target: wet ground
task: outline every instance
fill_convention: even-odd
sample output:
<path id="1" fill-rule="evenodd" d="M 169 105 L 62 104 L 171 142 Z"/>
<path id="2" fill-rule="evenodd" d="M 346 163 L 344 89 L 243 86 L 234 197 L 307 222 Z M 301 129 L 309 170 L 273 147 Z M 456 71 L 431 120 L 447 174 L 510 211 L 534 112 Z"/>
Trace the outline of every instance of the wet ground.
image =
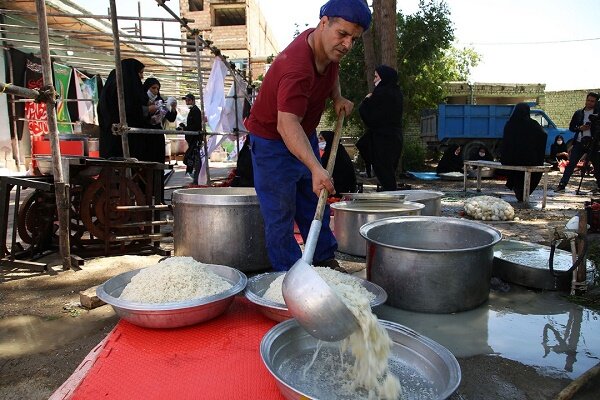
<path id="1" fill-rule="evenodd" d="M 451 351 L 458 358 L 462 371 L 461 386 L 452 399 L 552 399 L 570 382 L 600 361 L 600 323 L 598 311 L 576 305 L 568 301 L 564 293 L 533 290 L 510 284 L 510 291 L 492 290 L 490 300 L 475 310 L 447 315 L 414 313 L 382 305 L 377 311 L 380 318 L 397 322 L 437 341 Z M 111 276 L 140 266 L 139 260 L 117 266 L 113 263 L 87 262 L 82 271 L 62 271 L 54 254 L 55 275 L 14 271 L 2 272 L 6 281 L 0 285 L 0 399 L 43 399 L 48 397 L 74 370 L 88 352 L 108 334 L 118 320 L 108 305 L 91 311 L 78 308 L 79 291 L 101 283 Z M 484 181 L 483 194 L 500 196 L 516 208 L 516 221 L 489 223 L 501 231 L 504 237 L 548 245 L 549 227 L 563 224 L 581 209 L 590 196 L 576 196 L 573 188 L 562 194 L 555 194 L 550 191 L 546 210 L 541 210 L 541 190 L 535 191 L 529 206 L 518 203 L 500 181 Z M 417 189 L 444 190 L 442 216 L 460 217 L 464 198 L 479 195 L 473 190 L 462 192 L 462 182 L 429 181 L 405 181 Z M 575 399 L 600 399 L 600 379 L 596 379 L 590 386 L 578 393 Z M 364 259 L 339 254 L 342 264 L 364 274 Z M 185 183 L 182 170 L 178 169 L 168 185 L 178 186 Z M 165 239 L 163 248 L 172 248 L 172 239 Z M 217 165 L 216 174 L 227 169 L 228 165 Z M 550 187 L 559 180 L 555 172 L 551 177 Z M 585 180 L 582 189 L 589 190 L 593 184 Z"/>

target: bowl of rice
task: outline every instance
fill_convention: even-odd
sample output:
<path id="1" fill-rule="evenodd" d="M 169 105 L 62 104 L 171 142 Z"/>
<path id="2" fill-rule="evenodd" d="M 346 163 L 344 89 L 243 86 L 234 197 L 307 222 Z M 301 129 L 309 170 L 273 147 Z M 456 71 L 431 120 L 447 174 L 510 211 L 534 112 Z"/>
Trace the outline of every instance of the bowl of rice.
<path id="1" fill-rule="evenodd" d="M 449 398 L 461 384 L 461 370 L 457 360 L 450 351 L 438 343 L 402 325 L 381 319 L 377 323 L 389 344 L 389 354 L 376 353 L 374 358 L 364 359 L 366 352 L 361 352 L 354 356 L 348 343 L 319 341 L 302 328 L 295 320 L 288 320 L 280 323 L 267 332 L 261 341 L 260 352 L 264 364 L 274 379 L 278 388 L 285 399 L 295 399 L 362 400 L 386 398 L 440 400 Z M 374 367 L 380 363 L 387 367 L 385 378 L 396 380 L 399 386 L 397 390 L 389 392 L 385 386 L 377 386 L 386 380 L 373 373 Z M 369 375 L 376 375 L 371 377 L 375 386 L 365 385 L 365 378 Z M 374 338 L 353 344 L 370 343 L 372 347 Z M 388 395 L 395 392 L 400 392 L 395 396 Z"/>
<path id="2" fill-rule="evenodd" d="M 242 272 L 227 266 L 200 263 L 189 257 L 170 257 L 157 264 L 117 275 L 98 287 L 96 291 L 98 297 L 113 308 L 120 317 L 136 325 L 149 328 L 174 328 L 192 325 L 212 319 L 224 313 L 232 303 L 234 296 L 245 288 L 248 279 Z"/>
<path id="3" fill-rule="evenodd" d="M 286 272 L 273 272 L 257 275 L 249 279 L 245 291 L 245 297 L 259 307 L 259 309 L 266 317 L 278 322 L 284 321 L 293 317 L 289 312 L 282 295 L 281 286 Z M 347 285 L 353 287 L 355 291 L 361 292 L 369 299 L 371 307 L 375 307 L 386 302 L 387 298 L 387 294 L 383 288 L 369 281 L 350 275 L 338 272 L 326 267 L 315 267 L 315 269 L 323 279 L 335 289 L 337 285 Z"/>

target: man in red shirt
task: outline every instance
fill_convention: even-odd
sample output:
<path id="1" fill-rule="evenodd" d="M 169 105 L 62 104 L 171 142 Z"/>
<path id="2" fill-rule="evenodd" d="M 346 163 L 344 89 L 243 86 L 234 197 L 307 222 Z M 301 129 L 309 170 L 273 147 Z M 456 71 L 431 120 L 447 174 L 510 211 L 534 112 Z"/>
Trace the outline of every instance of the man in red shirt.
<path id="1" fill-rule="evenodd" d="M 351 49 L 355 40 L 368 28 L 371 21 L 371 14 L 364 0 L 331 0 L 321 7 L 319 25 L 315 28 L 306 30 L 278 55 L 267 73 L 245 124 L 250 133 L 255 185 L 265 225 L 266 243 L 270 260 L 274 269 L 284 271 L 289 269 L 301 256 L 301 251 L 294 238 L 293 222 L 296 222 L 305 241 L 313 218 L 320 191 L 325 188 L 331 193 L 335 193 L 332 179 L 320 163 L 316 129 L 328 98 L 332 99 L 336 113 L 351 114 L 353 103 L 342 97 L 338 78 L 339 62 Z M 338 245 L 329 227 L 329 210 L 326 210 L 314 257 L 314 264 L 340 268 L 333 255 Z"/>

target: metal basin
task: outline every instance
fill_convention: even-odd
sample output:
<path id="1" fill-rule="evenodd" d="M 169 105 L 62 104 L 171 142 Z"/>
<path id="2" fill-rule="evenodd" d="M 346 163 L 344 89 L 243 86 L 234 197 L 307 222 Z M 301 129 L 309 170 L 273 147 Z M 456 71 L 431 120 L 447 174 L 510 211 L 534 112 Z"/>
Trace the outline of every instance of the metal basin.
<path id="1" fill-rule="evenodd" d="M 360 227 L 367 223 L 381 219 L 395 216 L 412 215 L 420 215 L 425 206 L 423 204 L 412 202 L 398 202 L 370 201 L 363 200 L 359 201 L 339 202 L 331 204 L 331 208 L 334 209 L 334 230 L 336 239 L 338 243 L 338 251 L 357 256 L 366 257 L 366 243 L 359 233 Z"/>
<path id="2" fill-rule="evenodd" d="M 441 216 L 441 198 L 443 197 L 444 193 L 438 191 L 418 190 L 398 190 L 400 191 L 395 191 L 383 192 L 385 193 L 398 194 L 402 194 L 406 196 L 406 201 L 417 202 L 425 205 L 425 207 L 420 214 L 423 216 Z"/>
<path id="3" fill-rule="evenodd" d="M 126 272 L 113 277 L 97 288 L 96 293 L 99 298 L 112 306 L 116 313 L 122 318 L 136 325 L 149 328 L 174 328 L 192 325 L 209 320 L 218 316 L 225 312 L 233 301 L 235 295 L 245 289 L 247 281 L 246 275 L 237 270 L 223 265 L 205 265 L 210 270 L 232 284 L 231 288 L 221 293 L 206 297 L 183 301 L 159 304 L 139 303 L 118 299 L 124 288 L 141 269 Z"/>
<path id="4" fill-rule="evenodd" d="M 301 328 L 295 320 L 289 320 L 279 324 L 270 330 L 262 339 L 260 349 L 262 360 L 275 379 L 281 394 L 287 399 L 367 399 L 356 392 L 348 396 L 342 396 L 340 388 L 347 383 L 331 375 L 338 369 L 330 367 L 332 362 L 339 366 L 339 350 L 336 343 L 321 342 L 322 347 L 313 365 L 304 376 L 304 367 L 312 360 L 318 341 Z M 436 342 L 404 326 L 384 320 L 378 321 L 387 331 L 393 342 L 390 360 L 390 369 L 400 380 L 403 393 L 402 399 L 447 399 L 459 387 L 461 376 L 460 367 L 456 359 L 447 349 Z M 351 355 L 346 353 L 343 361 L 347 363 Z M 335 361 L 324 361 L 329 356 Z"/>
<path id="5" fill-rule="evenodd" d="M 493 261 L 493 246 L 501 240 L 501 233 L 495 229 L 480 223 L 454 218 L 418 216 L 389 218 L 366 224 L 361 228 L 360 233 L 367 241 L 367 278 L 385 289 L 388 294 L 388 303 L 392 306 L 412 311 L 436 313 L 450 313 L 468 310 L 477 307 L 488 299 Z"/>
<path id="6" fill-rule="evenodd" d="M 292 316 L 289 312 L 286 304 L 274 302 L 263 297 L 264 294 L 268 289 L 272 282 L 280 276 L 285 274 L 285 272 L 275 272 L 257 275 L 249 279 L 245 291 L 245 295 L 248 299 L 259 307 L 259 309 L 266 317 L 279 322 L 292 318 Z M 387 299 L 387 295 L 384 289 L 373 283 L 354 276 L 369 292 L 374 293 L 375 297 L 370 303 L 372 308 L 384 303 Z"/>
<path id="7" fill-rule="evenodd" d="M 174 219 L 173 235 L 174 239 L 174 251 L 176 256 L 190 256 L 203 263 L 228 265 L 244 272 L 260 271 L 270 268 L 265 241 L 263 220 L 260 210 L 257 196 L 254 188 L 215 188 L 180 189 L 175 191 L 172 199 Z"/>
<path id="8" fill-rule="evenodd" d="M 503 240 L 494 247 L 493 275 L 507 282 L 515 283 L 523 286 L 547 290 L 569 290 L 573 274 L 566 273 L 573 266 L 572 254 L 567 251 L 556 249 L 554 254 L 553 267 L 554 273 L 550 271 L 549 266 L 550 247 L 532 243 L 512 240 Z"/>

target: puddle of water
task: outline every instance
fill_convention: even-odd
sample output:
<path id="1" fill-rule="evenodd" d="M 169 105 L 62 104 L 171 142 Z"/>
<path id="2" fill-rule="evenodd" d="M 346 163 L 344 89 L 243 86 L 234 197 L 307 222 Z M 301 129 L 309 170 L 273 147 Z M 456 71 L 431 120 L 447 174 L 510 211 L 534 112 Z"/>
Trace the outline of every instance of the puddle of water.
<path id="1" fill-rule="evenodd" d="M 576 378 L 600 361 L 600 313 L 568 302 L 555 292 L 535 292 L 513 285 L 508 293 L 491 292 L 489 301 L 475 310 L 454 314 L 429 314 L 410 312 L 383 305 L 375 310 L 379 318 L 396 322 L 408 327 L 436 341 L 447 348 L 457 357 L 467 357 L 484 354 L 495 354 L 534 367 L 541 373 L 551 376 Z"/>

